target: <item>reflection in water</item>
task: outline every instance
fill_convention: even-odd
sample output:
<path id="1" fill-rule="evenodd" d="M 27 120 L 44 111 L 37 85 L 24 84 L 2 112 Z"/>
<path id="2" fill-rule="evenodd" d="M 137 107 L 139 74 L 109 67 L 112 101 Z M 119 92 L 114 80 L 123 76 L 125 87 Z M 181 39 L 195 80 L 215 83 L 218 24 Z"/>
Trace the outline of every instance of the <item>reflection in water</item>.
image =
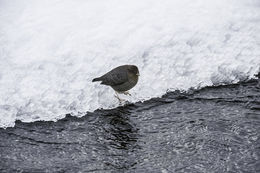
<path id="1" fill-rule="evenodd" d="M 113 168 L 113 169 L 122 170 L 126 170 L 130 168 L 136 164 L 136 158 L 132 156 L 131 156 L 133 152 L 135 152 L 137 145 L 136 143 L 138 134 L 137 135 L 138 130 L 136 128 L 134 124 L 129 117 L 130 115 L 130 111 L 126 108 L 120 109 L 113 110 L 108 112 L 110 113 L 104 116 L 106 116 L 106 120 L 104 121 L 108 123 L 108 126 L 104 126 L 103 128 L 106 133 L 106 135 L 104 135 L 106 143 L 104 144 L 108 146 L 109 152 L 110 157 L 113 158 L 106 162 L 106 165 Z"/>

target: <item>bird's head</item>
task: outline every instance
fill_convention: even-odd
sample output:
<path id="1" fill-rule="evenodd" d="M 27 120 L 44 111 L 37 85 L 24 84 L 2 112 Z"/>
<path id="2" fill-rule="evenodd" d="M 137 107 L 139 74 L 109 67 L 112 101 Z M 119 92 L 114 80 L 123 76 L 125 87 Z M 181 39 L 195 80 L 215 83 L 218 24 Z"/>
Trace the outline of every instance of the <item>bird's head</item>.
<path id="1" fill-rule="evenodd" d="M 135 76 L 140 76 L 139 71 L 137 66 L 133 65 L 129 65 L 128 67 L 128 71 L 132 74 L 137 75 Z"/>

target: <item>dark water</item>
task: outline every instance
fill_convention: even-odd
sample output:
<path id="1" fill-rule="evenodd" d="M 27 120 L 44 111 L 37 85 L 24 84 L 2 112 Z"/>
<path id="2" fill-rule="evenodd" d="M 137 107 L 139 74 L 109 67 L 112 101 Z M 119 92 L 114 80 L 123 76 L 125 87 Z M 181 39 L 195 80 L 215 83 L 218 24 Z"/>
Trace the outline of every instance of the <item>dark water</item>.
<path id="1" fill-rule="evenodd" d="M 207 173 L 212 172 L 218 173 L 225 172 L 235 173 L 242 172 L 260 172 L 260 79 L 234 85 L 204 88 L 198 91 L 191 91 L 185 94 L 177 92 L 169 93 L 162 98 L 153 99 L 143 103 L 139 103 L 117 108 L 112 110 L 99 110 L 80 118 L 68 116 L 57 122 L 43 122 L 27 123 L 17 122 L 15 128 L 0 129 L 0 172 L 141 172 L 160 172 L 164 173 L 171 172 L 190 172 L 195 173 L 203 172 Z"/>

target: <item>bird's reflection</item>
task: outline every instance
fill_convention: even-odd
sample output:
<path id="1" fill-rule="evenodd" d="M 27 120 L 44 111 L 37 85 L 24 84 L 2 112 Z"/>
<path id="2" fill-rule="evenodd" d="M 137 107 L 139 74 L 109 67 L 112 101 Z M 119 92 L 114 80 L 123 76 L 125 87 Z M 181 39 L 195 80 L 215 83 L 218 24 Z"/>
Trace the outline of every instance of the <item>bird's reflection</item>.
<path id="1" fill-rule="evenodd" d="M 107 153 L 108 159 L 106 163 L 107 166 L 113 169 L 127 170 L 136 164 L 136 160 L 134 156 L 136 155 L 136 151 L 138 147 L 137 143 L 138 134 L 138 130 L 135 125 L 130 115 L 131 113 L 129 109 L 124 107 L 120 107 L 112 110 L 106 110 L 102 116 L 103 122 L 104 138 L 105 144 L 107 149 Z"/>

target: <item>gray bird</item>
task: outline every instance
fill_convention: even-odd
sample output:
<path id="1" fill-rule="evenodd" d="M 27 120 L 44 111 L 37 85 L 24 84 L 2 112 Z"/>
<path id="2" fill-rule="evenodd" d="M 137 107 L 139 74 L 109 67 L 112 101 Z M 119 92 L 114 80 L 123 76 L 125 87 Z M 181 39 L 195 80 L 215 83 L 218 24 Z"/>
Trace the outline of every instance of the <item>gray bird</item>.
<path id="1" fill-rule="evenodd" d="M 92 82 L 101 81 L 101 84 L 110 86 L 115 90 L 116 94 L 116 98 L 118 98 L 121 103 L 121 100 L 118 95 L 118 93 L 121 93 L 130 95 L 130 93 L 128 91 L 136 85 L 138 81 L 139 73 L 138 67 L 134 65 L 123 65 L 113 69 L 102 76 L 97 78 L 93 78 Z"/>

